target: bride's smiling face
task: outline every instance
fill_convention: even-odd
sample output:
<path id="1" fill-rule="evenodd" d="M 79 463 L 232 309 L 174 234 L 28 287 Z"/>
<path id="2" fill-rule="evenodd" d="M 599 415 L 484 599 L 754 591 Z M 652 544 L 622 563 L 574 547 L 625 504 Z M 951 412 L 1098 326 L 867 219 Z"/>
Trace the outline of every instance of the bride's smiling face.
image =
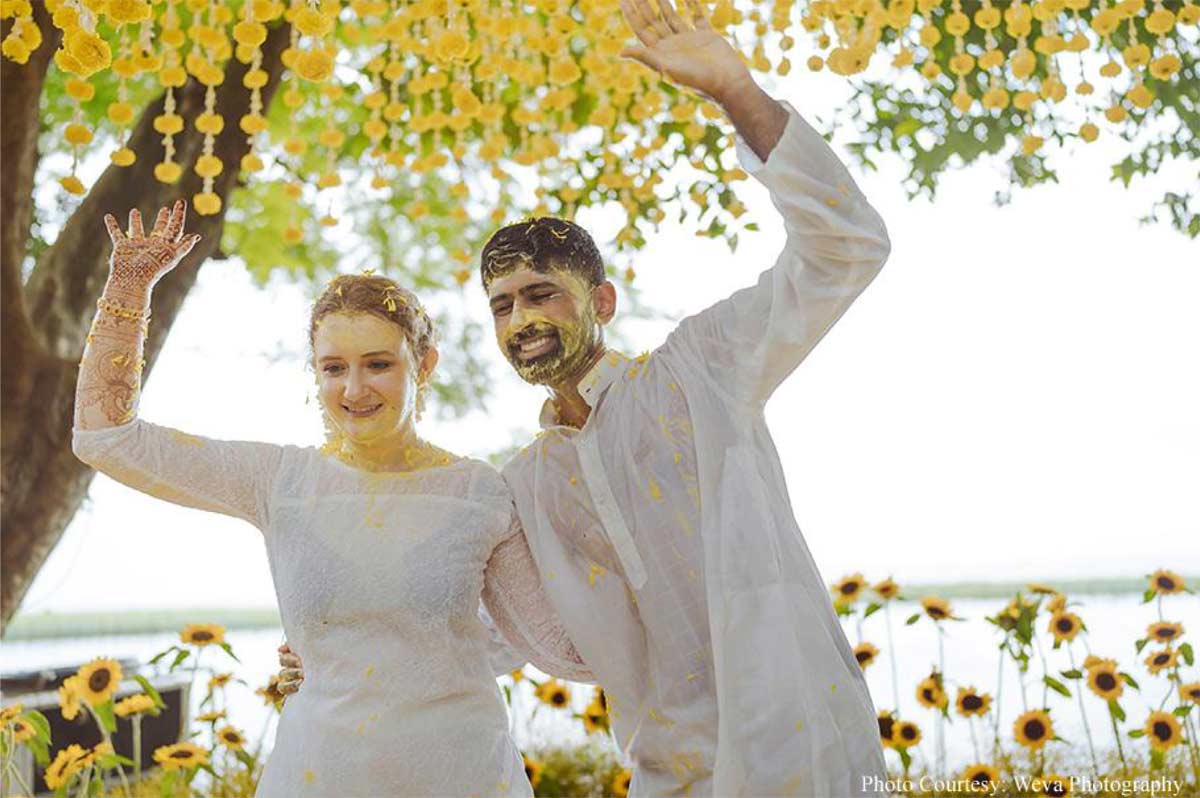
<path id="1" fill-rule="evenodd" d="M 437 360 L 436 350 L 430 349 L 422 363 L 416 362 L 401 328 L 396 324 L 366 313 L 337 313 L 329 313 L 321 319 L 313 339 L 314 358 L 321 404 L 331 424 L 354 444 L 378 444 L 395 435 L 399 441 L 412 432 L 418 387 L 428 376 Z"/>

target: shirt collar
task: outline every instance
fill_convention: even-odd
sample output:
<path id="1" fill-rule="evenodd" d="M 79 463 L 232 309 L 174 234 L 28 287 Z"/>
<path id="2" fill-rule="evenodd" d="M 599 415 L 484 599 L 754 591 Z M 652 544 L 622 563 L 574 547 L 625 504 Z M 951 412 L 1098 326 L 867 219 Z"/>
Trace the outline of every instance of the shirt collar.
<path id="1" fill-rule="evenodd" d="M 607 349 L 605 353 L 578 383 L 578 391 L 589 407 L 593 408 L 608 386 L 612 384 L 619 376 L 627 371 L 631 359 L 617 350 Z M 538 423 L 543 429 L 560 425 L 552 399 L 547 399 L 543 404 Z"/>

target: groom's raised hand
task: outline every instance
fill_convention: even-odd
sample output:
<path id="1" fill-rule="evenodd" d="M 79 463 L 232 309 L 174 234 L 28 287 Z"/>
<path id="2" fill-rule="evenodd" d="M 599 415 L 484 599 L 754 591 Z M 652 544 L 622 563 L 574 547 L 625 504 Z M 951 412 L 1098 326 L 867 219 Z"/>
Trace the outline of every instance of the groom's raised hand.
<path id="1" fill-rule="evenodd" d="M 622 15 L 641 44 L 624 48 L 622 56 L 638 61 L 677 84 L 707 97 L 719 105 L 733 123 L 738 132 L 759 158 L 765 161 L 786 128 L 788 111 L 763 92 L 738 54 L 720 33 L 713 29 L 699 0 L 685 0 L 688 19 L 683 19 L 671 0 L 621 0 Z"/>

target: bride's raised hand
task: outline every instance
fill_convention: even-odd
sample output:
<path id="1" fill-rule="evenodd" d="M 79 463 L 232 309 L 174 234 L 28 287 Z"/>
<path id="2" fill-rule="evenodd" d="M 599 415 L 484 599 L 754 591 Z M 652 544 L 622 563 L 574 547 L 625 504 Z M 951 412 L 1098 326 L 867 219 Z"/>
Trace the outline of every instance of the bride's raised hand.
<path id="1" fill-rule="evenodd" d="M 165 274 L 177 265 L 192 249 L 202 236 L 195 234 L 183 235 L 186 213 L 186 202 L 178 199 L 172 208 L 161 208 L 149 236 L 145 233 L 140 212 L 136 209 L 129 211 L 129 232 L 122 231 L 114 215 L 106 214 L 104 219 L 113 247 L 110 263 L 109 287 L 139 292 L 148 290 Z"/>

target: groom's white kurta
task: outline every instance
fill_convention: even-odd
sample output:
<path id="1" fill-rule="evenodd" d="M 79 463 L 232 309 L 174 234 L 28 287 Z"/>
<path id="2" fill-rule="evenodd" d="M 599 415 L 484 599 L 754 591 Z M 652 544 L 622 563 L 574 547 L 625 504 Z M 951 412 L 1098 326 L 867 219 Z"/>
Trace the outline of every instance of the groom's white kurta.
<path id="1" fill-rule="evenodd" d="M 864 777 L 885 773 L 875 715 L 861 672 L 832 609 L 830 597 L 793 518 L 783 472 L 763 416 L 764 403 L 880 270 L 890 248 L 884 225 L 821 137 L 791 109 L 786 131 L 764 164 L 739 142 L 741 164 L 768 188 L 788 230 L 785 251 L 756 284 L 683 321 L 659 349 L 635 360 L 610 352 L 579 386 L 593 413 L 581 431 L 555 425 L 552 412 L 543 412 L 543 433 L 504 468 L 547 593 L 585 661 L 606 689 L 618 738 L 638 765 L 633 785 L 635 795 L 812 796 L 842 797 L 864 793 Z"/>

